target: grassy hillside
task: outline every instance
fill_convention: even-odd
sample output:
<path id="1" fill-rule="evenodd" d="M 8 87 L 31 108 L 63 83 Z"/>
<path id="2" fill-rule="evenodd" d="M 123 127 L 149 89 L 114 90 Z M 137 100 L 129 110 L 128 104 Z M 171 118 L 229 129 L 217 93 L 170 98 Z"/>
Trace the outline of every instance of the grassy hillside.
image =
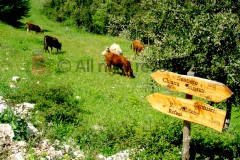
<path id="1" fill-rule="evenodd" d="M 115 37 L 96 35 L 80 31 L 75 28 L 69 27 L 66 31 L 66 26 L 52 21 L 46 18 L 40 11 L 42 1 L 32 1 L 31 7 L 30 17 L 24 19 L 20 22 L 24 23 L 29 21 L 39 25 L 45 32 L 41 34 L 37 34 L 33 32 L 27 34 L 25 26 L 21 28 L 14 28 L 0 22 L 0 60 L 1 66 L 0 75 L 0 95 L 8 94 L 16 90 L 27 90 L 32 91 L 36 84 L 42 84 L 42 86 L 52 86 L 59 84 L 62 86 L 70 86 L 73 90 L 73 97 L 78 96 L 78 106 L 80 109 L 78 114 L 79 120 L 78 124 L 64 123 L 54 123 L 53 126 L 49 126 L 40 115 L 36 115 L 31 119 L 38 129 L 44 131 L 46 136 L 52 140 L 58 139 L 62 141 L 73 138 L 79 146 L 86 153 L 90 159 L 97 154 L 101 153 L 107 156 L 122 150 L 141 146 L 145 146 L 146 152 L 139 157 L 144 160 L 147 157 L 155 158 L 161 156 L 175 159 L 182 157 L 179 153 L 181 150 L 181 136 L 182 121 L 165 115 L 152 109 L 145 97 L 153 92 L 151 84 L 150 72 L 142 69 L 140 56 L 136 60 L 132 60 L 133 53 L 130 48 L 131 41 Z M 117 43 L 121 46 L 124 55 L 131 60 L 133 71 L 136 79 L 129 79 L 118 74 L 110 75 L 110 72 L 104 72 L 104 57 L 100 54 L 105 48 L 113 43 Z M 44 52 L 43 47 L 43 39 L 44 35 L 56 36 L 62 44 L 62 51 L 57 55 L 55 47 L 52 53 Z M 39 53 L 46 57 L 46 73 L 37 75 L 32 74 L 32 57 Z M 14 83 L 19 88 L 15 89 L 8 88 L 13 76 L 18 76 L 27 80 Z M 196 124 L 192 124 L 194 129 L 204 128 L 206 134 L 218 136 L 219 132 L 213 130 Z M 160 87 L 154 88 L 154 92 L 159 92 L 168 94 L 173 93 Z M 94 129 L 95 126 L 102 128 L 100 133 Z M 232 133 L 225 133 L 220 136 L 228 136 Z M 234 126 L 239 126 L 236 121 Z M 175 93 L 179 96 L 184 96 L 181 94 Z M 67 67 L 68 71 L 64 71 Z"/>

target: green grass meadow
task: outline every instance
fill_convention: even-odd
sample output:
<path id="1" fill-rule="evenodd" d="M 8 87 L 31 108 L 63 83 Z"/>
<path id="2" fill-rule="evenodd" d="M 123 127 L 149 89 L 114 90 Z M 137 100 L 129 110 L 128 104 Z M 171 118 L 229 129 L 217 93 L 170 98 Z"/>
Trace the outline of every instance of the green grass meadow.
<path id="1" fill-rule="evenodd" d="M 37 128 L 44 131 L 46 137 L 52 140 L 58 139 L 63 142 L 72 137 L 77 144 L 85 153 L 88 159 L 94 159 L 94 156 L 101 153 L 107 156 L 111 155 L 122 150 L 145 146 L 146 151 L 142 155 L 138 155 L 140 159 L 152 159 L 157 158 L 160 154 L 163 159 L 181 159 L 181 146 L 171 145 L 182 143 L 178 138 L 182 136 L 180 131 L 182 130 L 182 120 L 171 117 L 157 111 L 152 108 L 146 98 L 146 96 L 154 92 L 159 92 L 184 97 L 184 94 L 178 93 L 174 93 L 157 85 L 150 85 L 153 83 L 150 74 L 152 72 L 142 68 L 141 63 L 141 56 L 133 60 L 133 52 L 130 47 L 131 41 L 122 38 L 91 34 L 69 26 L 67 31 L 66 25 L 54 22 L 48 19 L 40 12 L 42 1 L 32 1 L 31 7 L 30 16 L 21 20 L 23 24 L 29 21 L 39 25 L 46 32 L 37 34 L 34 32 L 27 33 L 25 25 L 19 28 L 15 28 L 4 23 L 0 23 L 0 62 L 1 66 L 0 73 L 0 95 L 8 94 L 18 89 L 13 89 L 8 86 L 12 83 L 20 88 L 25 86 L 25 90 L 31 90 L 37 85 L 50 86 L 55 85 L 70 86 L 73 91 L 73 97 L 78 96 L 78 106 L 80 109 L 76 116 L 80 119 L 77 124 L 57 123 L 50 127 L 45 123 L 41 115 L 36 114 L 31 119 Z M 131 60 L 132 68 L 136 78 L 132 79 L 127 78 L 118 74 L 112 74 L 104 71 L 104 58 L 100 53 L 109 45 L 116 43 L 120 45 L 123 51 L 123 55 Z M 239 122 L 233 119 L 233 125 L 229 133 L 220 133 L 209 128 L 196 124 L 192 124 L 193 135 L 197 135 L 201 129 L 205 131 L 206 135 L 217 137 L 227 137 L 236 132 L 239 133 Z M 44 52 L 43 45 L 43 39 L 45 35 L 55 36 L 62 44 L 62 49 L 60 53 L 56 53 L 55 47 L 52 53 Z M 32 74 L 32 57 L 38 54 L 42 54 L 45 58 L 45 74 Z M 12 82 L 12 76 L 18 76 L 25 79 L 18 82 Z M 233 117 L 237 118 L 238 111 L 234 109 L 233 113 Z M 100 132 L 95 130 L 94 127 L 99 126 L 103 128 Z M 163 140 L 168 140 L 171 142 L 167 143 Z M 163 134 L 161 138 L 159 134 Z"/>

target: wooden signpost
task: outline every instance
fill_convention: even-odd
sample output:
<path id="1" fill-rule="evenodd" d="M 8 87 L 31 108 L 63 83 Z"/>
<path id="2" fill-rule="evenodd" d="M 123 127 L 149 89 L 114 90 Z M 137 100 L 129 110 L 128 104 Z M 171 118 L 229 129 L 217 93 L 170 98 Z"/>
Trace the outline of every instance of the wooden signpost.
<path id="1" fill-rule="evenodd" d="M 196 77 L 192 76 L 182 75 L 171 72 L 161 71 L 157 71 L 153 73 L 152 72 L 151 77 L 159 84 L 167 87 L 171 90 L 174 91 L 178 91 L 186 93 L 192 95 L 207 99 L 207 100 L 215 102 L 219 102 L 224 100 L 228 98 L 232 95 L 232 92 L 228 87 L 221 83 L 206 79 Z"/>
<path id="2" fill-rule="evenodd" d="M 219 102 L 224 100 L 228 98 L 232 95 L 232 91 L 228 87 L 221 83 L 193 76 L 190 72 L 189 75 L 182 75 L 171 72 L 163 71 L 157 71 L 151 74 L 151 76 L 157 83 L 168 88 L 173 91 L 177 91 L 186 93 L 186 99 L 155 93 L 146 97 L 149 101 L 153 108 L 164 113 L 184 120 L 183 127 L 183 141 L 182 160 L 190 160 L 190 154 L 189 152 L 190 148 L 190 122 L 193 122 L 207 126 L 221 132 L 224 124 L 226 113 L 225 111 L 215 108 L 203 102 L 195 100 L 192 100 L 192 95 L 197 96 L 215 102 Z"/>

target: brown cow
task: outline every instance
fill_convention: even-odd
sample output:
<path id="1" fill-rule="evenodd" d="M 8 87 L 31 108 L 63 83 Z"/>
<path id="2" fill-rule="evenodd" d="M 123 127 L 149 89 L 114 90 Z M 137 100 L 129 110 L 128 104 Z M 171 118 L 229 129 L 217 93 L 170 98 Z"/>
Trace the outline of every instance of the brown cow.
<path id="1" fill-rule="evenodd" d="M 28 33 L 32 30 L 36 32 L 37 33 L 43 32 L 43 30 L 41 30 L 41 28 L 39 26 L 29 22 L 27 22 L 26 25 L 27 29 L 27 33 Z"/>
<path id="2" fill-rule="evenodd" d="M 112 74 L 112 65 L 116 67 L 121 69 L 123 75 L 125 75 L 129 78 L 135 78 L 135 75 L 134 77 L 130 62 L 129 61 L 126 57 L 113 53 L 108 49 L 106 54 L 104 55 L 105 57 L 106 62 L 106 66 L 104 67 L 108 67 L 109 70 Z M 106 68 L 105 69 L 106 71 Z"/>
<path id="3" fill-rule="evenodd" d="M 144 51 L 145 46 L 143 42 L 142 44 L 142 42 L 138 40 L 134 40 L 132 44 L 131 43 L 131 48 L 132 48 L 135 54 L 134 57 L 137 55 L 140 55 L 140 52 Z"/>
<path id="4" fill-rule="evenodd" d="M 57 49 L 57 53 L 59 49 L 60 51 L 61 49 L 62 44 L 59 42 L 57 38 L 46 35 L 44 38 L 44 48 L 45 52 L 48 51 L 49 53 L 48 47 L 51 47 L 51 52 L 52 52 L 53 47 Z"/>

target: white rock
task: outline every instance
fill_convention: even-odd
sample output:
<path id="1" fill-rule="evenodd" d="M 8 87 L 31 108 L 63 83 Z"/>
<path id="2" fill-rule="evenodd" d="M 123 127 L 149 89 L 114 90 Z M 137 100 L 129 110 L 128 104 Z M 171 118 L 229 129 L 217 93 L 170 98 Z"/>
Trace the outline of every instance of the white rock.
<path id="1" fill-rule="evenodd" d="M 34 109 L 35 104 L 31 104 L 31 103 L 24 102 L 23 105 L 25 108 L 30 109 Z"/>
<path id="2" fill-rule="evenodd" d="M 0 139 L 2 139 L 2 142 L 7 143 L 12 142 L 14 136 L 14 132 L 12 128 L 9 124 L 0 124 Z M 10 138 L 9 141 L 8 140 L 7 142 L 8 138 Z"/>
<path id="3" fill-rule="evenodd" d="M 54 147 L 50 146 L 50 147 L 47 152 L 47 154 L 51 156 L 55 156 L 55 152 L 56 152 Z"/>
<path id="4" fill-rule="evenodd" d="M 24 147 L 28 144 L 24 141 L 18 141 L 16 144 L 16 146 L 20 147 Z"/>
<path id="5" fill-rule="evenodd" d="M 85 157 L 82 151 L 78 150 L 76 151 L 75 152 L 74 150 L 73 155 L 77 158 L 85 160 Z"/>
<path id="6" fill-rule="evenodd" d="M 70 148 L 70 145 L 68 145 L 64 144 L 64 148 L 66 153 L 68 153 Z"/>
<path id="7" fill-rule="evenodd" d="M 19 152 L 15 154 L 10 156 L 11 160 L 24 160 L 24 158 L 21 152 Z"/>
<path id="8" fill-rule="evenodd" d="M 16 89 L 17 88 L 14 84 L 10 83 L 9 82 L 9 87 L 13 89 Z"/>
<path id="9" fill-rule="evenodd" d="M 12 82 L 13 81 L 15 82 L 20 81 L 21 78 L 17 76 L 13 76 L 12 78 Z"/>
<path id="10" fill-rule="evenodd" d="M 101 154 L 100 154 L 98 155 L 97 155 L 96 159 L 99 160 L 106 160 L 106 157 Z"/>
<path id="11" fill-rule="evenodd" d="M 104 127 L 98 125 L 94 125 L 93 128 L 95 131 L 100 132 L 98 131 L 103 131 L 104 129 Z"/>
<path id="12" fill-rule="evenodd" d="M 2 113 L 6 108 L 7 110 L 7 105 L 5 104 L 0 104 L 0 113 Z"/>
<path id="13" fill-rule="evenodd" d="M 44 150 L 48 148 L 49 148 L 50 142 L 48 139 L 44 139 L 46 140 L 43 140 L 41 145 L 41 149 Z"/>
<path id="14" fill-rule="evenodd" d="M 60 149 L 59 151 L 55 151 L 55 157 L 59 157 L 57 158 L 63 157 L 63 153 Z"/>
<path id="15" fill-rule="evenodd" d="M 119 152 L 114 155 L 107 157 L 106 160 L 130 160 L 130 154 L 138 152 L 140 152 L 144 149 L 129 149 L 131 150 L 126 150 Z"/>
<path id="16" fill-rule="evenodd" d="M 27 123 L 27 126 L 29 134 L 37 134 L 38 132 L 38 131 L 31 123 Z"/>

